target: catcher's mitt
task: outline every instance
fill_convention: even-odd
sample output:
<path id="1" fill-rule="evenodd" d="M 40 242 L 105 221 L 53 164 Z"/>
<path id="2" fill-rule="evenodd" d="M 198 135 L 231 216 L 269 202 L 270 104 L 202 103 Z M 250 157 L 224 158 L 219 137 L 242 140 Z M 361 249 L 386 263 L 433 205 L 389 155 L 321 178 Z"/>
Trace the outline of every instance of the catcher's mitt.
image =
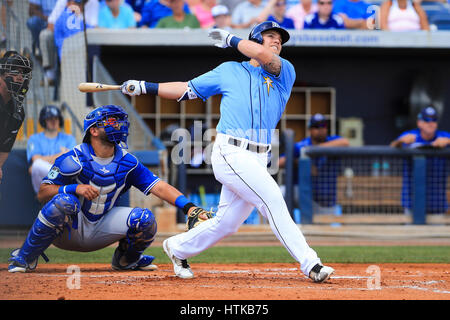
<path id="1" fill-rule="evenodd" d="M 186 225 L 186 229 L 189 230 L 195 227 L 201 223 L 213 217 L 212 213 L 214 212 L 210 211 L 207 211 L 202 208 L 198 207 L 197 207 L 191 211 L 188 215 Z"/>

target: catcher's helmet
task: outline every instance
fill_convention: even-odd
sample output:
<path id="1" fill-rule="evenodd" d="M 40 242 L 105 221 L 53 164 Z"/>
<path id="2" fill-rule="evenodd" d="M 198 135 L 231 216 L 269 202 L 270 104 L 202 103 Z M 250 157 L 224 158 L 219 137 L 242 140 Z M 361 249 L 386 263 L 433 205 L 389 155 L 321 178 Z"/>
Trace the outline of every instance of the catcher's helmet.
<path id="1" fill-rule="evenodd" d="M 278 23 L 270 21 L 265 21 L 255 26 L 251 31 L 249 35 L 249 40 L 251 40 L 257 42 L 257 43 L 262 44 L 263 40 L 262 34 L 264 31 L 273 30 L 279 32 L 282 40 L 282 44 L 286 43 L 289 39 L 290 37 L 289 33 L 278 24 Z"/>
<path id="2" fill-rule="evenodd" d="M 15 100 L 22 102 L 25 95 L 28 90 L 29 82 L 32 77 L 32 62 L 27 58 L 21 55 L 15 51 L 7 51 L 4 55 L 0 60 L 0 75 L 3 76 L 7 86 L 8 91 Z M 22 75 L 22 81 L 15 81 L 12 75 Z"/>
<path id="3" fill-rule="evenodd" d="M 44 128 L 46 128 L 46 120 L 50 118 L 57 117 L 58 117 L 60 124 L 61 129 L 64 125 L 64 120 L 61 111 L 56 106 L 52 105 L 47 105 L 41 109 L 39 116 L 39 121 L 40 125 Z"/>
<path id="4" fill-rule="evenodd" d="M 121 107 L 114 105 L 106 105 L 97 108 L 90 112 L 84 119 L 84 133 L 83 142 L 87 142 L 87 138 L 89 135 L 89 129 L 93 126 L 104 128 L 108 139 L 111 142 L 119 145 L 124 148 L 127 148 L 127 139 L 129 126 L 128 115 Z"/>

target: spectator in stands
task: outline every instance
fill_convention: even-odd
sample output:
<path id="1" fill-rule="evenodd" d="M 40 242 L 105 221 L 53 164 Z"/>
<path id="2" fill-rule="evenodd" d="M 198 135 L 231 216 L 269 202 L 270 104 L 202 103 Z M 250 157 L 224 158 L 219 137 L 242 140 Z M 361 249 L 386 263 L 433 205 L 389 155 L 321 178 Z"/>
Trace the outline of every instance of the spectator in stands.
<path id="1" fill-rule="evenodd" d="M 185 3 L 184 0 L 169 0 L 169 5 L 172 10 L 173 14 L 159 20 L 155 28 L 171 28 L 171 29 L 175 28 L 179 29 L 188 28 L 200 28 L 200 24 L 195 15 L 188 13 L 188 14 L 184 12 L 184 7 Z"/>
<path id="2" fill-rule="evenodd" d="M 200 24 L 201 28 L 211 28 L 214 24 L 215 23 L 211 11 L 214 6 L 216 6 L 216 0 L 200 0 L 197 4 L 192 6 L 191 9 L 192 12 L 196 17 Z"/>
<path id="3" fill-rule="evenodd" d="M 245 0 L 236 6 L 232 14 L 232 24 L 234 28 L 251 28 L 256 24 L 263 21 L 259 21 L 258 17 L 266 7 L 266 4 L 261 0 Z"/>
<path id="4" fill-rule="evenodd" d="M 48 18 L 48 23 L 47 28 L 40 33 L 40 45 L 42 56 L 42 66 L 44 67 L 45 75 L 51 85 L 54 81 L 56 76 L 57 56 L 57 51 L 55 46 L 54 27 L 58 18 L 67 6 L 67 0 L 57 0 L 56 4 L 49 17 Z M 84 7 L 85 13 L 84 13 L 87 24 L 94 27 L 98 25 L 99 0 L 88 0 Z"/>
<path id="5" fill-rule="evenodd" d="M 234 12 L 234 10 L 238 4 L 239 6 L 240 2 L 241 4 L 243 0 L 219 0 L 218 3 L 227 7 L 230 13 Z"/>
<path id="6" fill-rule="evenodd" d="M 34 134 L 29 137 L 27 145 L 27 160 L 30 165 L 29 172 L 31 176 L 33 189 L 37 194 L 42 180 L 48 173 L 56 159 L 58 157 L 71 149 L 76 145 L 76 141 L 74 137 L 59 130 L 63 128 L 64 122 L 61 112 L 56 106 L 49 105 L 42 108 L 39 115 L 39 122 L 44 130 L 43 132 Z"/>
<path id="7" fill-rule="evenodd" d="M 419 2 L 408 0 L 387 0 L 380 6 L 380 26 L 382 30 L 397 31 L 407 31 L 430 30 L 427 16 Z"/>
<path id="8" fill-rule="evenodd" d="M 0 33 L 0 48 L 6 48 L 6 44 L 7 40 L 6 35 L 3 31 L 7 29 L 7 6 L 10 7 L 12 6 L 12 0 L 8 0 L 0 2 L 1 9 L 0 16 L 3 29 Z"/>
<path id="9" fill-rule="evenodd" d="M 98 20 L 98 27 L 103 28 L 114 29 L 118 29 L 135 28 L 137 25 L 135 18 L 134 12 L 131 6 L 121 0 L 105 0 L 106 5 L 105 5 L 100 8 Z"/>
<path id="10" fill-rule="evenodd" d="M 345 29 L 344 22 L 341 16 L 337 15 L 338 14 L 333 14 L 333 0 L 318 0 L 318 11 L 314 13 L 310 14 L 305 17 L 304 29 Z"/>
<path id="11" fill-rule="evenodd" d="M 369 7 L 369 4 L 361 0 L 334 0 L 334 12 L 340 15 L 344 19 L 345 28 L 350 29 L 368 29 L 368 24 L 367 19 L 369 19 L 373 13 L 373 9 L 372 12 Z"/>
<path id="12" fill-rule="evenodd" d="M 311 169 L 313 196 L 313 209 L 315 213 L 334 213 L 338 208 L 336 205 L 336 188 L 337 178 L 339 171 L 339 161 L 325 157 L 312 158 L 312 165 Z M 350 145 L 347 139 L 337 135 L 328 135 L 328 122 L 322 114 L 316 113 L 311 118 L 308 125 L 310 136 L 294 144 L 294 159 L 298 159 L 302 148 L 309 146 L 334 147 L 346 147 Z M 294 182 L 296 191 L 294 193 L 295 200 L 298 205 L 298 183 L 297 181 L 298 175 L 294 173 Z M 285 167 L 286 158 L 282 153 L 279 160 L 279 167 Z"/>
<path id="13" fill-rule="evenodd" d="M 151 0 L 145 4 L 142 10 L 142 19 L 138 26 L 143 27 L 155 28 L 160 19 L 172 15 L 172 10 L 170 7 L 169 0 Z M 191 12 L 187 4 L 185 3 L 183 8 L 185 13 L 188 14 Z"/>
<path id="14" fill-rule="evenodd" d="M 299 4 L 295 5 L 288 9 L 286 13 L 286 17 L 290 18 L 294 21 L 295 29 L 303 29 L 304 25 L 304 19 L 307 15 L 318 11 L 318 7 L 316 3 L 312 3 L 312 0 L 299 0 Z"/>
<path id="15" fill-rule="evenodd" d="M 231 24 L 231 16 L 227 7 L 223 5 L 218 5 L 214 7 L 213 7 L 211 12 L 214 19 L 215 24 L 214 24 L 213 28 L 218 28 L 223 29 L 229 31 L 232 29 Z"/>
<path id="16" fill-rule="evenodd" d="M 7 51 L 0 60 L 0 184 L 3 176 L 2 166 L 7 159 L 16 139 L 17 135 L 25 117 L 25 112 L 23 106 L 23 102 L 27 93 L 32 74 L 33 65 L 31 60 L 15 51 Z"/>
<path id="17" fill-rule="evenodd" d="M 420 111 L 417 117 L 417 128 L 403 133 L 398 138 L 391 142 L 390 146 L 400 148 L 445 148 L 450 146 L 450 133 L 445 131 L 438 130 L 438 113 L 434 107 L 429 106 Z M 446 191 L 447 179 L 450 173 L 450 167 L 448 158 L 438 157 L 427 157 L 426 174 L 426 207 L 427 213 L 445 213 L 448 207 Z M 405 209 L 405 214 L 411 214 L 412 202 L 412 192 L 411 161 L 405 161 L 403 173 L 402 198 L 402 205 Z"/>
<path id="18" fill-rule="evenodd" d="M 265 8 L 259 15 L 257 19 L 258 22 L 268 21 L 272 21 L 278 23 L 282 27 L 286 29 L 295 29 L 294 22 L 293 20 L 285 16 L 286 10 L 286 0 L 269 0 Z"/>
<path id="19" fill-rule="evenodd" d="M 32 49 L 34 54 L 38 53 L 38 55 L 41 55 L 40 50 L 39 36 L 41 31 L 47 27 L 47 21 L 48 17 L 55 6 L 57 0 L 29 0 L 29 17 L 27 21 L 27 26 L 31 32 L 32 38 Z"/>
<path id="20" fill-rule="evenodd" d="M 136 23 L 138 24 L 141 22 L 142 18 L 142 11 L 144 6 L 147 1 L 148 0 L 126 0 L 126 3 L 131 6 L 133 10 Z"/>
<path id="21" fill-rule="evenodd" d="M 87 0 L 69 0 L 65 9 L 61 14 L 57 20 L 54 29 L 55 45 L 57 49 L 58 54 L 58 58 L 61 59 L 64 40 L 84 30 L 85 27 L 88 28 L 94 27 L 84 22 L 83 17 L 83 5 Z"/>

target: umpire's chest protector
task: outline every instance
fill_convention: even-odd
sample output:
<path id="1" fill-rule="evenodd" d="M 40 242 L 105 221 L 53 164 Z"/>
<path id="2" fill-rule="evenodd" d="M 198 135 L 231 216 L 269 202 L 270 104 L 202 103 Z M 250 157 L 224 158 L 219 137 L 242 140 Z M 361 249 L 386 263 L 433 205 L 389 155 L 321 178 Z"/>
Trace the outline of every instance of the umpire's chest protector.
<path id="1" fill-rule="evenodd" d="M 129 172 L 137 166 L 137 159 L 123 150 L 122 148 L 117 147 L 113 158 L 111 162 L 105 165 L 97 162 L 93 157 L 89 149 L 89 145 L 82 143 L 79 149 L 75 149 L 82 168 L 80 173 L 77 178 L 78 183 L 91 185 L 95 187 L 99 190 L 100 195 L 91 201 L 84 199 L 81 204 L 82 206 L 81 210 L 90 221 L 96 221 L 101 218 L 104 214 L 112 208 L 118 197 L 126 186 L 126 178 Z"/>

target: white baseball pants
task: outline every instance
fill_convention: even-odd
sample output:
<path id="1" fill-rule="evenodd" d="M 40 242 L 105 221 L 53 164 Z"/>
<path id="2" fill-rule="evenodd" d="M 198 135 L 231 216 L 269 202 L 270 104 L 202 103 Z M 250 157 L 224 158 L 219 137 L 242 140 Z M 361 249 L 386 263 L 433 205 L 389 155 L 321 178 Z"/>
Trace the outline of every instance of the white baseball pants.
<path id="1" fill-rule="evenodd" d="M 169 243 L 175 256 L 181 259 L 186 259 L 196 255 L 212 246 L 222 239 L 236 232 L 242 223 L 248 218 L 254 207 L 267 219 L 273 232 L 295 260 L 299 262 L 303 273 L 308 276 L 312 267 L 320 261 L 316 253 L 307 243 L 302 233 L 291 217 L 279 187 L 267 170 L 267 153 L 257 153 L 245 149 L 246 144 L 239 147 L 228 143 L 230 136 L 223 134 L 218 134 L 213 149 L 211 159 L 215 177 L 222 184 L 222 188 L 218 210 L 215 217 L 184 233 L 179 234 L 170 238 Z"/>

